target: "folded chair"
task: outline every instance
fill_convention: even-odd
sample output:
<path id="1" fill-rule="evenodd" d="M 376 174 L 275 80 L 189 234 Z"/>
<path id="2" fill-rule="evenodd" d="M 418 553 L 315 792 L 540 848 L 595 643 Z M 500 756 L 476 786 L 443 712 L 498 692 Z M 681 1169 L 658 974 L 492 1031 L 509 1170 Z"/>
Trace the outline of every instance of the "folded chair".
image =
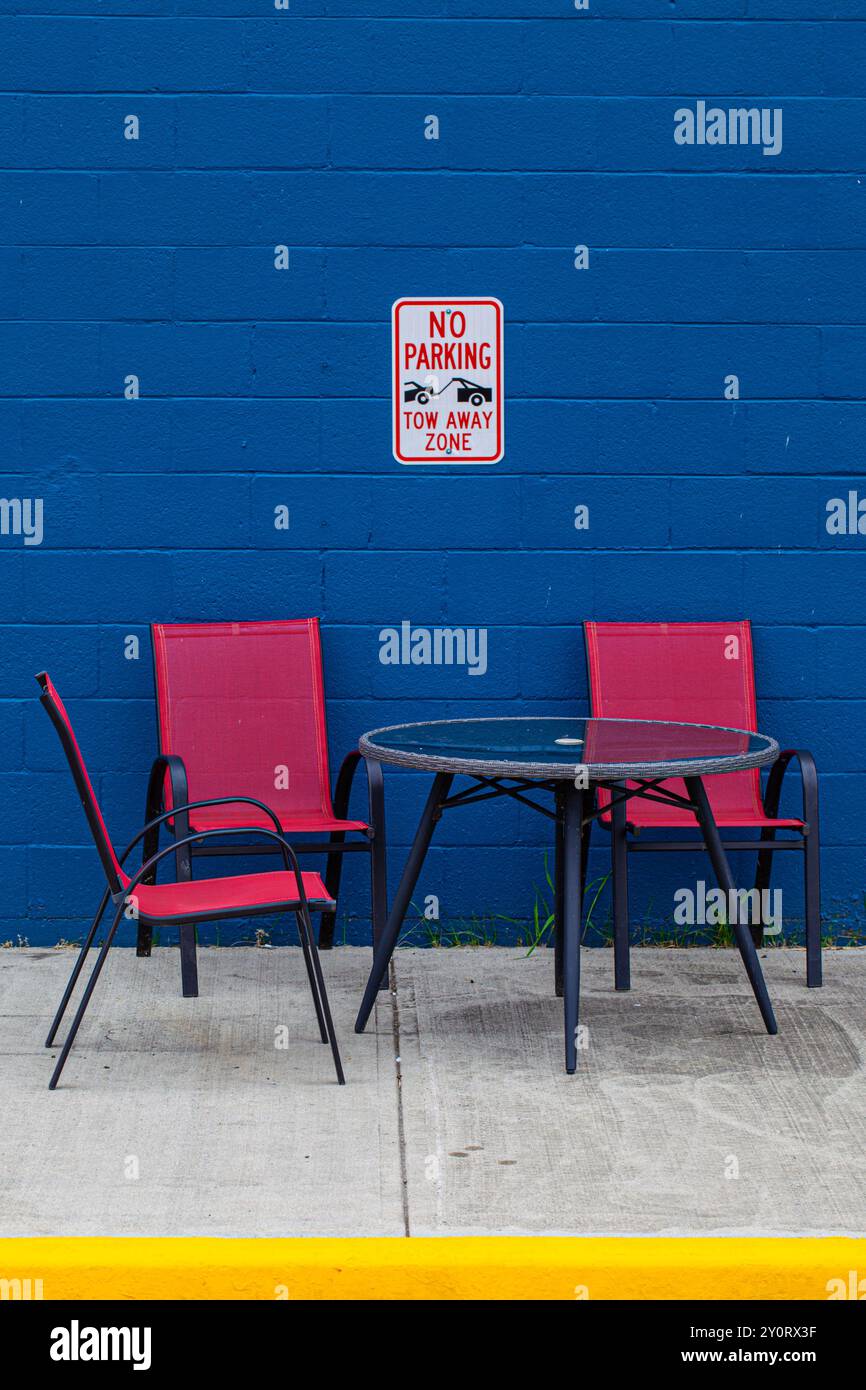
<path id="1" fill-rule="evenodd" d="M 752 639 L 749 621 L 711 623 L 584 623 L 593 715 L 600 717 L 638 718 L 719 725 L 757 731 Z M 759 830 L 760 839 L 725 841 L 726 850 L 757 850 L 756 889 L 761 892 L 769 887 L 773 851 L 801 851 L 804 857 L 807 984 L 812 988 L 822 984 L 818 792 L 817 770 L 811 753 L 789 748 L 773 764 L 763 797 L 759 769 L 722 774 L 704 779 L 718 828 Z M 629 989 L 629 943 L 627 857 L 630 852 L 703 850 L 700 840 L 644 840 L 643 830 L 695 828 L 687 810 L 635 798 L 601 818 L 612 832 L 612 879 L 616 989 Z M 783 776 L 793 760 L 799 765 L 803 809 L 801 819 L 778 816 Z M 763 940 L 763 923 L 751 927 L 756 946 Z M 609 792 L 599 792 L 600 806 L 610 802 Z M 672 789 L 681 792 L 680 779 L 671 779 Z M 784 839 L 776 839 L 777 831 L 791 832 Z"/>
<path id="2" fill-rule="evenodd" d="M 227 799 L 236 793 L 262 801 L 276 813 L 279 830 L 292 837 L 297 854 L 327 853 L 325 881 L 333 906 L 320 923 L 320 947 L 329 949 L 332 942 L 343 855 L 353 851 L 370 853 L 373 939 L 375 943 L 387 919 L 384 795 L 381 765 L 366 761 L 370 822 L 347 819 L 350 790 L 361 755 L 351 751 L 340 766 L 333 803 L 331 797 L 321 651 L 317 618 L 294 620 L 152 626 L 160 753 L 152 768 L 144 820 L 152 821 L 162 809 L 173 813 L 163 821 L 187 847 L 178 855 L 177 874 L 180 880 L 191 880 L 193 856 L 279 852 L 279 844 L 240 844 L 245 828 L 271 824 L 268 817 L 239 809 Z M 197 994 L 194 931 L 181 931 L 183 994 Z M 231 845 L 200 844 L 204 832 L 216 829 L 235 834 Z M 212 803 L 190 818 L 181 806 L 191 799 Z M 139 932 L 138 954 L 149 954 L 150 940 L 145 927 Z M 312 842 L 296 842 L 298 834 L 319 836 Z"/>
<path id="3" fill-rule="evenodd" d="M 66 710 L 47 673 L 36 676 L 42 691 L 40 699 L 60 738 L 107 880 L 107 888 L 80 952 L 45 1043 L 51 1047 L 110 897 L 115 911 L 48 1086 L 55 1089 L 122 918 L 133 918 L 151 934 L 154 927 L 176 927 L 193 930 L 197 924 L 210 920 L 290 912 L 295 915 L 322 1042 L 330 1044 L 339 1084 L 345 1081 L 310 918 L 310 906 L 325 912 L 335 907 L 318 873 L 301 873 L 293 848 L 281 833 L 279 822 L 264 803 L 245 797 L 225 797 L 225 803 L 251 805 L 258 824 L 240 826 L 242 832 L 270 838 L 282 855 L 284 867 L 281 871 L 159 885 L 154 881 L 159 860 L 186 847 L 182 839 L 155 854 L 146 849 L 171 811 L 154 819 L 136 835 L 118 859 L 113 846 Z M 144 840 L 143 864 L 131 877 L 122 867 L 132 848 Z M 173 807 L 174 814 L 202 813 L 214 804 L 213 800 Z M 219 828 L 197 832 L 211 838 L 234 832 Z"/>

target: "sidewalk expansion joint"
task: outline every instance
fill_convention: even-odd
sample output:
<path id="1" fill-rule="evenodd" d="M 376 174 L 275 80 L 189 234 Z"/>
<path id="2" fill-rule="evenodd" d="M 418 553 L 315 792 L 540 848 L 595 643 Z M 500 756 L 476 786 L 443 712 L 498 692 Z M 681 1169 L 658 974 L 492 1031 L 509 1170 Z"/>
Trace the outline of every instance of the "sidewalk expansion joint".
<path id="1" fill-rule="evenodd" d="M 389 985 L 392 1007 L 392 1029 L 397 1105 L 397 1133 L 399 1157 L 402 1212 L 405 1237 L 411 1236 L 410 1221 L 405 1129 L 402 1088 L 401 1041 L 399 1004 L 395 961 L 392 957 L 389 967 Z"/>

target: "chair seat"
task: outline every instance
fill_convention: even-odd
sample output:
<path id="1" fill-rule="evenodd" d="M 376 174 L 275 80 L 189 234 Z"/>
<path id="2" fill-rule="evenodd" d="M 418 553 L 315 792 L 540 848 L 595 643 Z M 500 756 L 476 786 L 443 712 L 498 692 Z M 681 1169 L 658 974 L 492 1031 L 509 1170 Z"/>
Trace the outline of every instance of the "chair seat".
<path id="1" fill-rule="evenodd" d="M 146 918 L 206 919 L 219 916 L 282 910 L 299 901 L 296 874 L 283 870 L 220 878 L 206 878 L 185 882 L 138 886 L 134 891 L 140 915 Z M 308 902 L 320 911 L 323 903 L 335 906 L 319 873 L 304 871 L 301 876 Z"/>
<path id="2" fill-rule="evenodd" d="M 242 829 L 254 826 L 273 830 L 273 822 L 253 806 L 224 804 L 219 806 L 198 809 L 193 813 L 194 821 L 191 827 L 191 834 L 216 829 L 237 827 Z M 294 834 L 363 831 L 368 829 L 367 823 L 359 820 L 341 820 L 316 811 L 300 813 L 284 814 L 280 816 L 281 828 L 288 837 Z"/>

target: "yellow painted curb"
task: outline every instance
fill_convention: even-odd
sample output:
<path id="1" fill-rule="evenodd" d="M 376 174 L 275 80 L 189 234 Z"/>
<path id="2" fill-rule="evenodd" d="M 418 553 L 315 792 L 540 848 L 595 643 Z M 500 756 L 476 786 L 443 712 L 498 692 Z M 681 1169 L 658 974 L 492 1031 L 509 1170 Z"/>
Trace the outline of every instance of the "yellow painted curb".
<path id="1" fill-rule="evenodd" d="M 476 1299 L 647 1299 L 826 1300 L 830 1297 L 857 1297 L 860 1277 L 866 1276 L 866 1238 L 611 1238 L 567 1237 L 274 1239 L 125 1238 L 24 1238 L 0 1240 L 0 1298 L 192 1300 L 367 1299 L 457 1300 Z"/>

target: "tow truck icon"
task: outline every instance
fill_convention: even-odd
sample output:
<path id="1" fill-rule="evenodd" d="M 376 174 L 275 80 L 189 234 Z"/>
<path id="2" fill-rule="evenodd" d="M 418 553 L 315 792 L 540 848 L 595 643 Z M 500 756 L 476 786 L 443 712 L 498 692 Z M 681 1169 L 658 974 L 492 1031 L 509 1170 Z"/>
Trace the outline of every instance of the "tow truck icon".
<path id="1" fill-rule="evenodd" d="M 457 403 L 467 403 L 479 408 L 484 402 L 491 402 L 493 398 L 492 388 L 477 384 L 461 377 L 453 377 L 439 392 L 429 386 L 421 385 L 414 381 L 404 382 L 404 403 L 414 402 L 421 405 L 428 403 L 430 399 L 444 394 L 453 384 L 457 382 Z"/>

